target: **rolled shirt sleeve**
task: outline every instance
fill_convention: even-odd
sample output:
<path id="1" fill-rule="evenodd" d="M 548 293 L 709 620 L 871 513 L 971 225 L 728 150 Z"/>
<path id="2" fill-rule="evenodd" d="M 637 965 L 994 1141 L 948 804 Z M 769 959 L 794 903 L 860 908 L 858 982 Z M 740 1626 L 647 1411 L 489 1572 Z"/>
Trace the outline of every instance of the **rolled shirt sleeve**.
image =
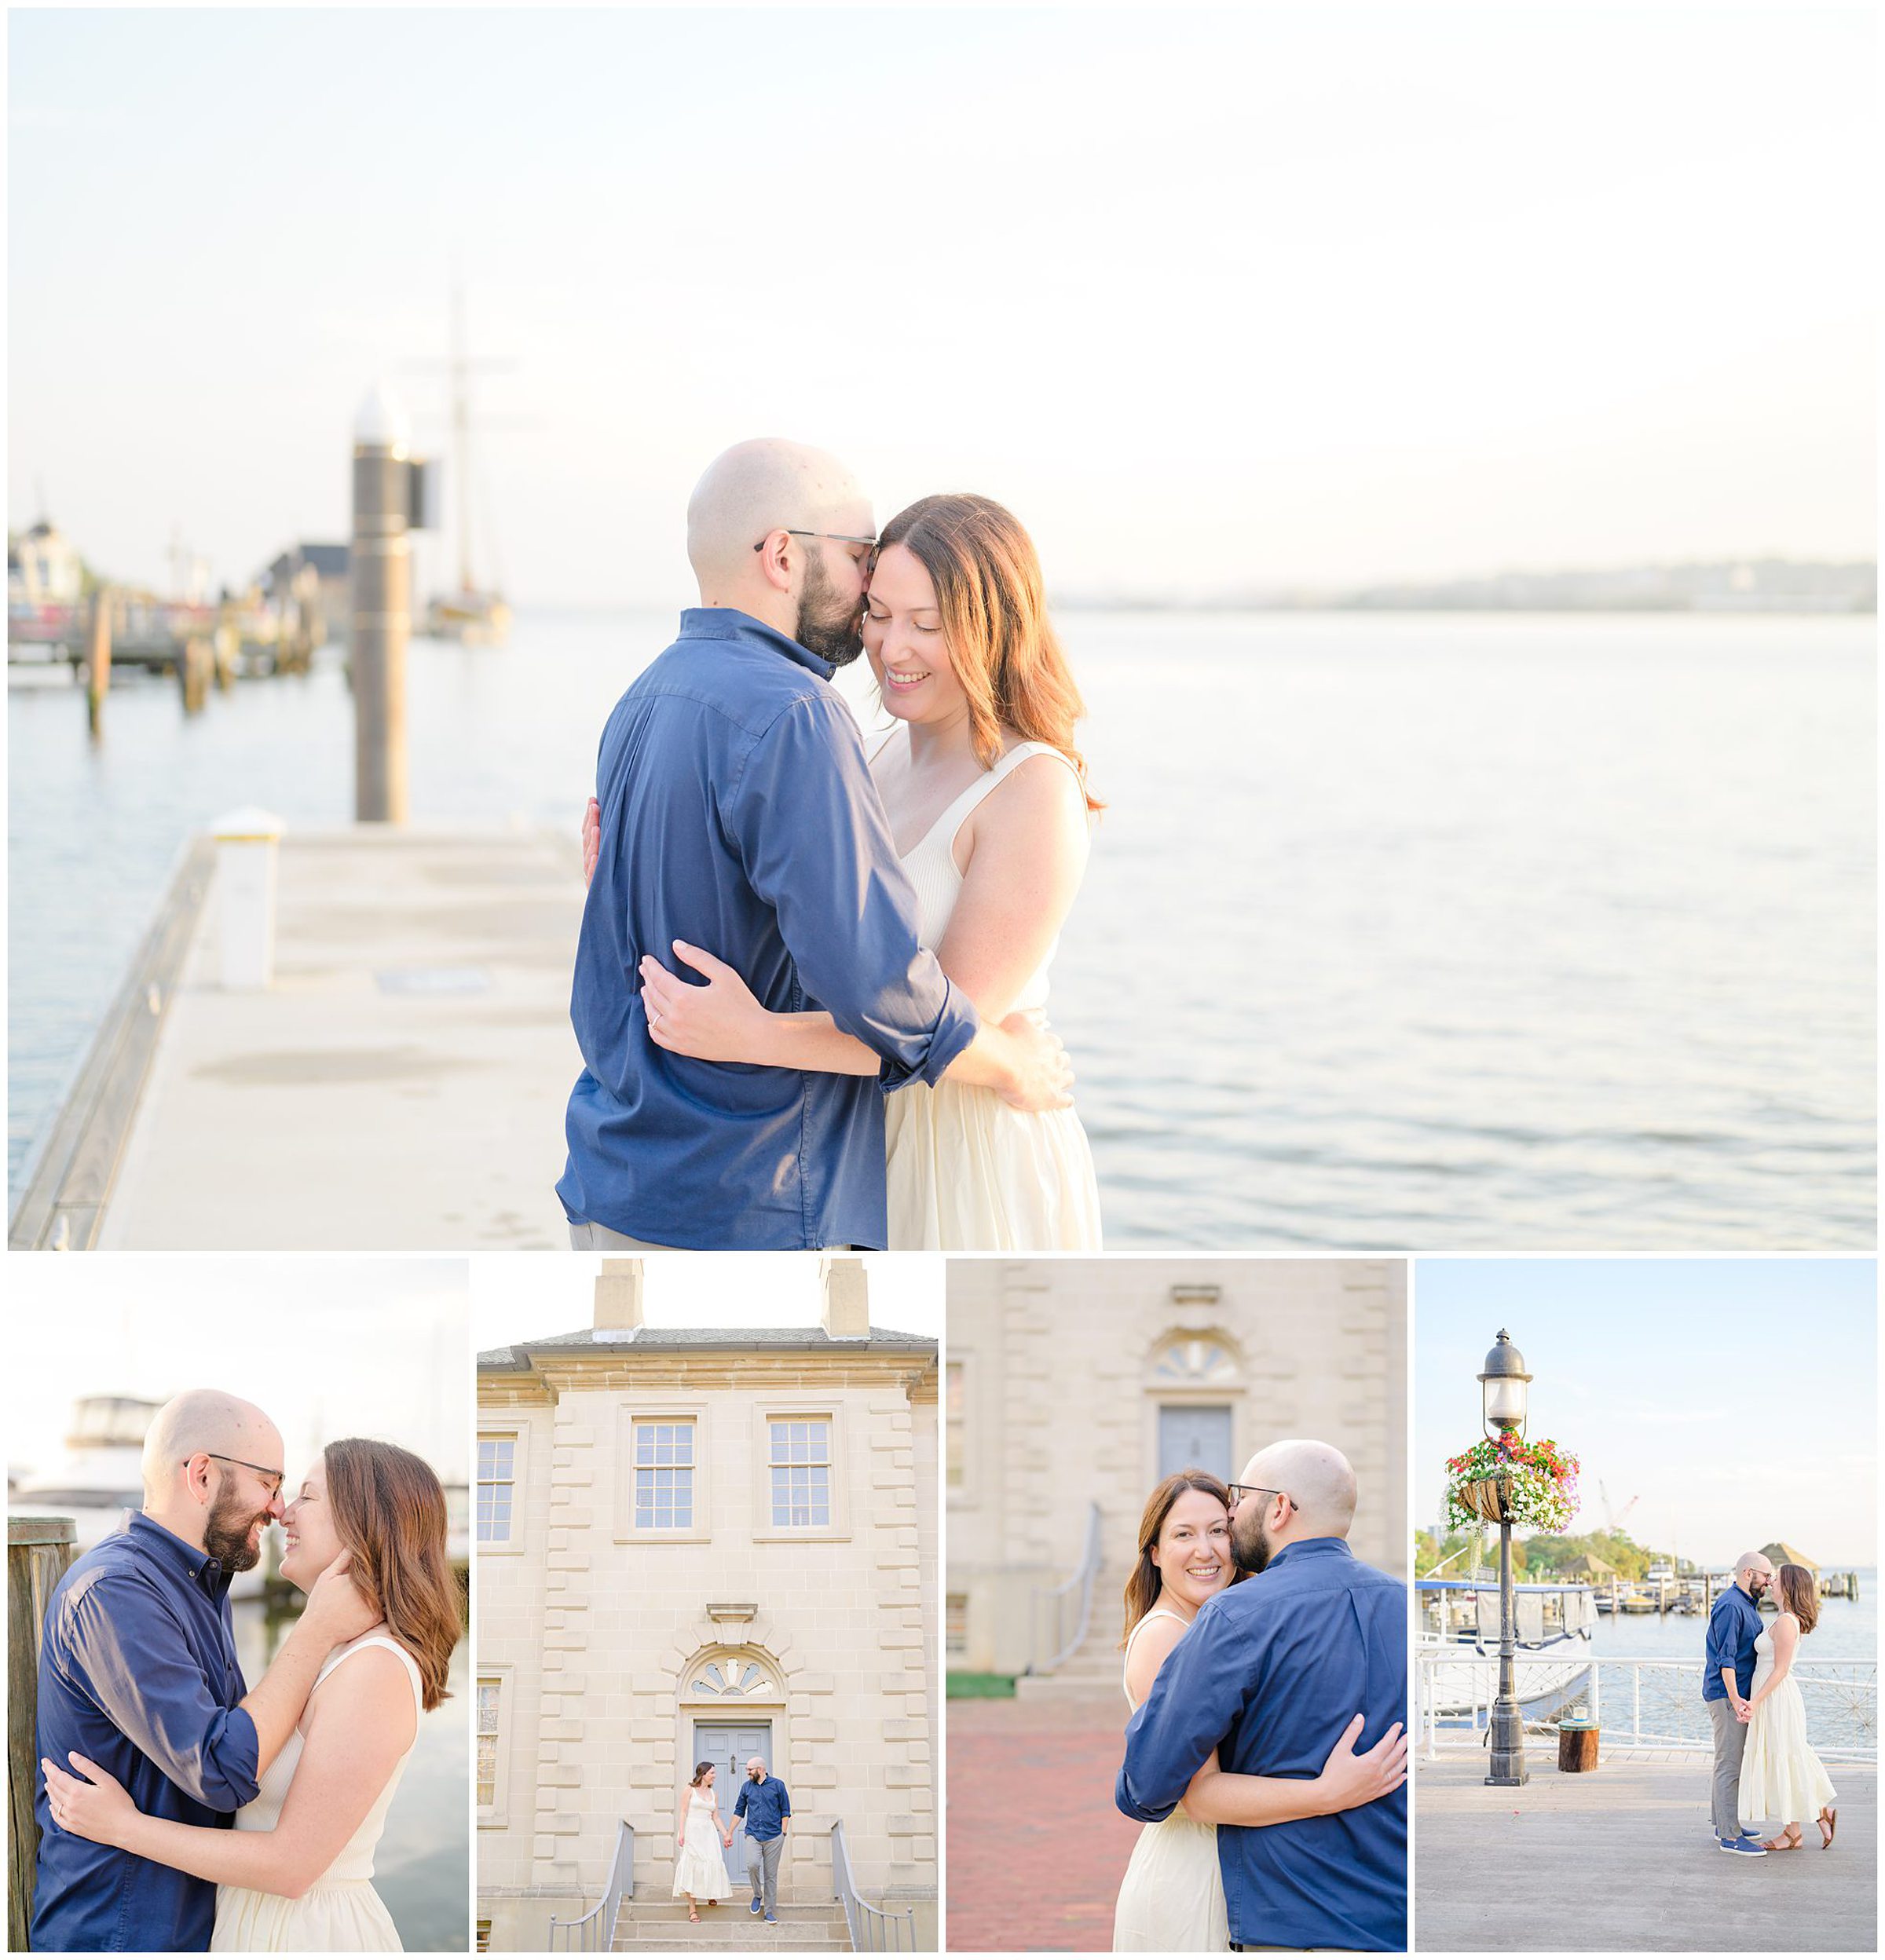
<path id="1" fill-rule="evenodd" d="M 1232 1637 L 1214 1599 L 1206 1603 L 1161 1666 L 1150 1695 L 1126 1727 L 1125 1757 L 1116 1782 L 1115 1805 L 1124 1815 L 1145 1822 L 1162 1822 L 1175 1809 L 1195 1775 L 1228 1734 L 1243 1710 L 1246 1684 Z"/>
<path id="2" fill-rule="evenodd" d="M 722 809 L 753 889 L 775 910 L 781 934 L 811 1000 L 881 1058 L 880 1086 L 889 1091 L 915 1080 L 933 1084 L 974 1038 L 979 1026 L 975 1008 L 919 942 L 914 895 L 903 875 L 853 717 L 835 694 L 796 700 L 755 741 Z"/>
<path id="3" fill-rule="evenodd" d="M 100 1706 L 129 1740 L 174 1783 L 213 1811 L 234 1812 L 258 1794 L 259 1740 L 253 1720 L 243 1708 L 226 1709 L 212 1695 L 181 1627 L 156 1589 L 130 1575 L 115 1575 L 93 1584 L 66 1603 L 67 1643 L 71 1656 Z"/>

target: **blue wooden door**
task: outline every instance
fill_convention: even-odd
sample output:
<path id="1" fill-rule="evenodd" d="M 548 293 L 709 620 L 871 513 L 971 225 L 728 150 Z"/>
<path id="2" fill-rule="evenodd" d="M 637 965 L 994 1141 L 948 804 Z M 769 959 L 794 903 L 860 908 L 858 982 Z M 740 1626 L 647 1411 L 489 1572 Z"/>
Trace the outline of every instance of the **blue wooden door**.
<path id="1" fill-rule="evenodd" d="M 1228 1406 L 1162 1405 L 1158 1412 L 1158 1479 L 1187 1468 L 1199 1468 L 1228 1481 L 1236 1472 L 1232 1462 L 1232 1410 Z"/>
<path id="2" fill-rule="evenodd" d="M 746 1867 L 744 1823 L 733 1816 L 734 1806 L 746 1777 L 745 1763 L 755 1755 L 764 1759 L 773 1774 L 770 1724 L 767 1722 L 737 1724 L 697 1720 L 694 1725 L 694 1762 L 712 1761 L 716 1768 L 714 1792 L 722 1834 L 730 1827 L 735 1830 L 732 1847 L 725 1853 L 730 1872 L 737 1885 L 745 1883 Z"/>

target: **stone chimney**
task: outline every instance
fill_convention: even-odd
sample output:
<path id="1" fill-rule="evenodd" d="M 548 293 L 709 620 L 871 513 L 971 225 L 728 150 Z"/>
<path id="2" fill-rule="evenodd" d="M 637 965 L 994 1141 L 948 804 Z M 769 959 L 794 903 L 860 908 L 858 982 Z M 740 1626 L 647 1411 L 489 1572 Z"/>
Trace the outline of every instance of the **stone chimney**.
<path id="1" fill-rule="evenodd" d="M 605 1258 L 595 1285 L 593 1329 L 598 1338 L 615 1338 L 628 1335 L 644 1325 L 642 1306 L 643 1263 L 637 1258 Z"/>
<path id="2" fill-rule="evenodd" d="M 867 1340 L 870 1335 L 866 1278 L 860 1258 L 827 1258 L 822 1261 L 821 1272 L 824 1304 L 821 1325 L 833 1340 Z"/>

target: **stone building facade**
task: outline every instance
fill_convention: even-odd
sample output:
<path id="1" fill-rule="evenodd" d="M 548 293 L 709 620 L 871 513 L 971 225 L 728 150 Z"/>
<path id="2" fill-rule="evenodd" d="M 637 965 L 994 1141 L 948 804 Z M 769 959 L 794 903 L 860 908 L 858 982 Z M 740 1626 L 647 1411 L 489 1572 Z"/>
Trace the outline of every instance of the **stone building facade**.
<path id="1" fill-rule="evenodd" d="M 781 1904 L 832 1900 L 832 1825 L 840 1819 L 856 1887 L 866 1900 L 917 1908 L 919 1933 L 933 1931 L 938 1863 L 933 1770 L 938 1692 L 938 1354 L 935 1340 L 869 1327 L 861 1263 L 825 1261 L 822 1324 L 802 1329 L 661 1329 L 644 1324 L 639 1260 L 605 1260 L 590 1329 L 478 1356 L 478 1586 L 479 1930 L 495 1950 L 542 1950 L 551 1917 L 567 1922 L 596 1904 L 628 1825 L 637 1901 L 669 1897 L 677 1801 L 697 1760 L 716 1761 L 723 1812 L 730 1812 L 745 1758 L 762 1755 L 791 1790 L 795 1817 L 781 1874 Z M 743 1838 L 728 1856 L 736 1882 L 743 1873 Z"/>
<path id="2" fill-rule="evenodd" d="M 1145 1499 L 1162 1475 L 1191 1464 L 1232 1479 L 1267 1442 L 1306 1435 L 1334 1443 L 1355 1465 L 1360 1499 L 1350 1542 L 1360 1558 L 1406 1576 L 1406 1265 L 1400 1260 L 1188 1258 L 953 1261 L 950 1267 L 944 1396 L 947 1666 L 1010 1674 L 1047 1671 L 1072 1688 L 1117 1688 L 1122 1594 Z M 1081 1567 L 1098 1510 L 1088 1636 L 1070 1654 L 1087 1586 Z"/>

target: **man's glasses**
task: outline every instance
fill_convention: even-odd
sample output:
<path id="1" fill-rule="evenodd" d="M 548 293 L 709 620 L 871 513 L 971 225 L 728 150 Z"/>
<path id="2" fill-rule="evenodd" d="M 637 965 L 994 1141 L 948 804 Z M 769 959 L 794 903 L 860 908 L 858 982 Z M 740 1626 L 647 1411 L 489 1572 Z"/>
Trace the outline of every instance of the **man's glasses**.
<path id="1" fill-rule="evenodd" d="M 833 541 L 867 546 L 875 549 L 878 540 L 873 536 L 859 536 L 846 534 L 836 534 L 783 527 L 786 536 L 822 538 Z M 752 547 L 756 553 L 763 550 L 767 539 L 763 537 Z"/>
<path id="2" fill-rule="evenodd" d="M 214 1452 L 203 1452 L 213 1460 L 249 1468 L 262 1478 L 273 1497 L 279 1494 L 285 1475 L 284 1470 L 267 1468 L 242 1460 L 232 1458 Z"/>
<path id="3" fill-rule="evenodd" d="M 1289 1498 L 1287 1493 L 1281 1490 L 1233 1483 L 1226 1486 L 1230 1498 L 1232 1509 L 1235 1510 L 1247 1496 L 1273 1495 L 1282 1497 L 1294 1507 L 1294 1500 Z"/>

